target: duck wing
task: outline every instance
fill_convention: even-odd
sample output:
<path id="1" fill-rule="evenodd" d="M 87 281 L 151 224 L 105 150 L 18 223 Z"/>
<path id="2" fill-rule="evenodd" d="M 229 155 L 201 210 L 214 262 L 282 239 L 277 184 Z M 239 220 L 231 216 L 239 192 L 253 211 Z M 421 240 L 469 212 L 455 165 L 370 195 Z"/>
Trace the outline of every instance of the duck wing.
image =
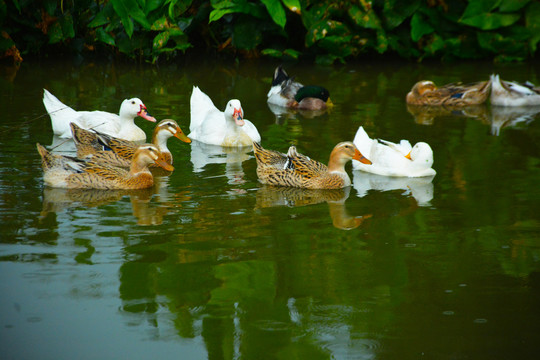
<path id="1" fill-rule="evenodd" d="M 295 146 L 291 146 L 288 151 L 287 155 L 288 159 L 287 168 L 294 170 L 295 173 L 300 176 L 307 179 L 317 177 L 328 173 L 328 168 L 327 166 L 304 155 L 300 153 L 298 153 Z"/>

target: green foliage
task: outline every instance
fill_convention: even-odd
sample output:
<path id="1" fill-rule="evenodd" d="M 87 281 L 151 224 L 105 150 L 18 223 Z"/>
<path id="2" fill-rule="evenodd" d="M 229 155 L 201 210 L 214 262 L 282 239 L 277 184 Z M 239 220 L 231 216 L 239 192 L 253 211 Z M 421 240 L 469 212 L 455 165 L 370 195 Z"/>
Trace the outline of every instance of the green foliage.
<path id="1" fill-rule="evenodd" d="M 314 59 L 316 63 L 329 64 L 338 61 L 343 62 L 363 55 L 380 54 L 420 60 L 431 57 L 445 59 L 459 58 L 470 59 L 491 57 L 498 61 L 513 61 L 535 58 L 540 36 L 540 2 L 527 0 L 409 0 L 344 1 L 315 0 L 84 0 L 73 2 L 58 0 L 0 0 L 0 55 L 15 47 L 23 54 L 49 51 L 49 47 L 77 52 L 90 51 L 120 53 L 130 58 L 155 62 L 161 57 L 170 58 L 188 51 L 224 52 L 233 54 L 260 55 L 286 59 Z"/>

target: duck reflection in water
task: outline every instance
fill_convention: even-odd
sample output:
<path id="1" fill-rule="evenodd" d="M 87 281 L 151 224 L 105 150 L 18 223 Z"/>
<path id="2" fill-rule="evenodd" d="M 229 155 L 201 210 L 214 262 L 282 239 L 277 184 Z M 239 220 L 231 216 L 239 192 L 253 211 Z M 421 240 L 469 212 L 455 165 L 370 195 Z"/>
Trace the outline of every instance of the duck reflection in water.
<path id="1" fill-rule="evenodd" d="M 407 107 L 408 112 L 413 116 L 417 124 L 426 125 L 433 125 L 435 118 L 442 117 L 466 117 L 482 119 L 486 118 L 487 107 L 485 104 L 465 106 L 455 107 L 457 106 L 432 106 L 412 105 L 408 104 Z"/>
<path id="2" fill-rule="evenodd" d="M 528 106 L 514 107 L 492 106 L 489 115 L 489 122 L 491 126 L 491 135 L 497 136 L 500 134 L 500 130 L 504 128 L 509 128 L 526 127 L 540 115 L 540 106 Z"/>
<path id="3" fill-rule="evenodd" d="M 370 213 L 362 216 L 352 216 L 346 211 L 345 202 L 349 198 L 350 187 L 338 189 L 310 189 L 287 187 L 282 187 L 266 185 L 262 185 L 257 192 L 256 197 L 256 209 L 281 206 L 294 207 L 318 204 L 318 203 L 327 202 L 334 227 L 344 230 L 350 230 L 356 228 L 362 224 L 364 220 L 372 216 Z"/>
<path id="4" fill-rule="evenodd" d="M 427 125 L 432 125 L 437 117 L 444 118 L 467 117 L 475 119 L 490 126 L 490 131 L 491 135 L 498 136 L 502 128 L 510 128 L 523 127 L 527 126 L 539 116 L 540 112 L 540 106 L 518 106 L 514 107 L 498 106 L 488 106 L 483 104 L 474 106 L 460 107 L 459 108 L 442 106 L 435 107 L 431 106 L 423 106 L 407 105 L 407 109 L 411 115 L 413 115 L 416 123 Z"/>
<path id="5" fill-rule="evenodd" d="M 419 206 L 430 206 L 430 202 L 433 198 L 434 188 L 432 181 L 434 176 L 410 178 L 408 177 L 390 177 L 367 173 L 357 170 L 353 171 L 353 187 L 358 193 L 358 197 L 365 197 L 369 191 L 373 190 L 380 191 L 403 190 L 403 195 L 409 195 L 413 197 Z"/>
<path id="6" fill-rule="evenodd" d="M 168 197 L 163 195 L 163 189 L 167 186 L 162 177 L 155 176 L 155 187 L 135 190 L 113 190 L 91 189 L 68 189 L 45 187 L 43 191 L 43 206 L 40 215 L 41 220 L 45 219 L 49 213 L 59 213 L 71 208 L 84 207 L 96 207 L 120 201 L 124 196 L 129 196 L 133 214 L 137 219 L 137 225 L 158 225 L 162 223 L 164 215 L 168 212 L 168 208 L 167 203 L 162 202 L 158 205 L 152 205 L 151 200 L 155 194 L 164 199 Z"/>
<path id="7" fill-rule="evenodd" d="M 203 171 L 208 164 L 225 164 L 225 175 L 228 179 L 228 183 L 232 185 L 245 183 L 242 162 L 254 157 L 249 154 L 252 150 L 252 146 L 246 147 L 225 147 L 207 144 L 194 140 L 191 144 L 191 161 L 193 165 L 193 172 L 197 173 Z"/>
<path id="8" fill-rule="evenodd" d="M 285 120 L 292 119 L 300 118 L 309 119 L 313 119 L 317 117 L 321 117 L 328 118 L 328 112 L 326 109 L 322 110 L 307 110 L 288 108 L 269 103 L 268 102 L 268 106 L 270 110 L 276 117 L 276 124 L 282 124 Z"/>

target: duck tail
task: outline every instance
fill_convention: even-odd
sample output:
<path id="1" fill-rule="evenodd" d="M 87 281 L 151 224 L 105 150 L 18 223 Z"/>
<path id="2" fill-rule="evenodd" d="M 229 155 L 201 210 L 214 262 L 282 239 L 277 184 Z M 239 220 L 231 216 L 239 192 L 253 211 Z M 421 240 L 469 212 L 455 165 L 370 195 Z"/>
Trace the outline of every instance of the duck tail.
<path id="1" fill-rule="evenodd" d="M 42 167 L 44 171 L 49 168 L 53 167 L 52 157 L 50 153 L 45 147 L 38 143 L 36 143 L 36 146 L 41 158 Z"/>
<path id="2" fill-rule="evenodd" d="M 272 86 L 280 85 L 281 84 L 287 80 L 289 79 L 289 77 L 287 73 L 283 69 L 282 65 L 279 65 L 275 70 L 272 83 Z"/>

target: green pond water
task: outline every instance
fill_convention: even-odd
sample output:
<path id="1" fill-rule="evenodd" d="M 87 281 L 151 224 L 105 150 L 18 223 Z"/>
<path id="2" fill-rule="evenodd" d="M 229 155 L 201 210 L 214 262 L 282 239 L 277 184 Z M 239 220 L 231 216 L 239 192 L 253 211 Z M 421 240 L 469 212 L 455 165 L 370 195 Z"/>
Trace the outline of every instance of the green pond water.
<path id="1" fill-rule="evenodd" d="M 496 109 L 486 106 L 465 113 L 457 111 L 421 112 L 406 107 L 405 96 L 415 82 L 427 78 L 439 83 L 482 81 L 497 72 L 504 79 L 540 83 L 540 69 L 537 65 L 361 63 L 330 67 L 286 63 L 286 70 L 304 84 L 319 84 L 329 88 L 335 108 L 319 116 L 303 113 L 274 114 L 265 102 L 276 63 L 257 61 L 226 65 L 208 60 L 159 67 L 93 63 L 51 62 L 24 62 L 20 69 L 0 67 L 0 225 L 0 359 L 538 359 L 540 343 L 540 108 Z M 241 99 L 246 118 L 258 127 L 264 147 L 284 151 L 293 143 L 304 154 L 327 163 L 333 145 L 352 138 L 361 124 L 373 138 L 429 142 L 434 152 L 436 176 L 431 179 L 391 179 L 357 172 L 346 166 L 354 185 L 338 192 L 308 192 L 262 186 L 258 181 L 252 152 L 227 151 L 169 139 L 175 167 L 173 174 L 156 174 L 154 188 L 132 192 L 68 191 L 44 187 L 36 142 L 69 154 L 74 144 L 55 138 L 41 100 L 43 87 L 77 110 L 99 109 L 116 113 L 123 98 L 140 97 L 157 120 L 172 118 L 189 134 L 189 102 L 192 86 L 199 85 L 221 109 L 231 97 Z M 136 123 L 150 135 L 154 125 L 139 118 Z"/>

